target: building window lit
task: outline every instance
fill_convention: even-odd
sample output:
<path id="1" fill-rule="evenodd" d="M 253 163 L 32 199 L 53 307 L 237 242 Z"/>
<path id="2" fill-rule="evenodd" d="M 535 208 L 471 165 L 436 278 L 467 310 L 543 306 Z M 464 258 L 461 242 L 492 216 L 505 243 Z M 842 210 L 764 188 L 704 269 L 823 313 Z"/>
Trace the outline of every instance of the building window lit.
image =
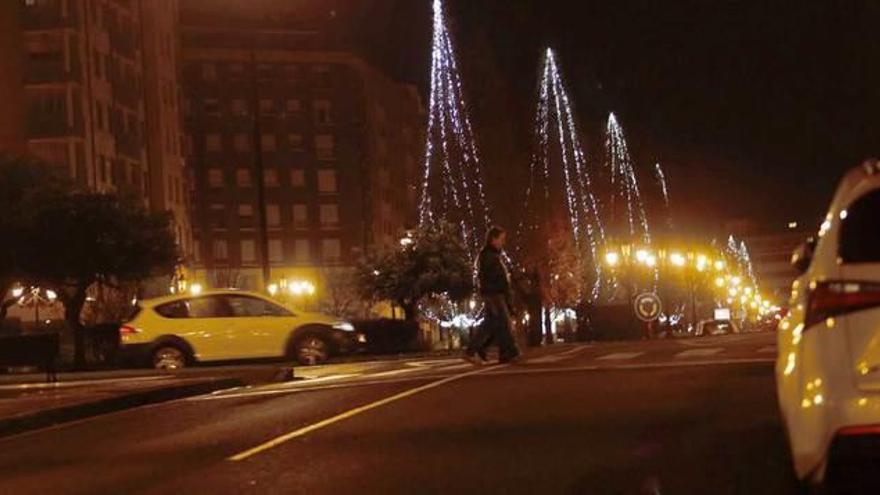
<path id="1" fill-rule="evenodd" d="M 234 136 L 234 147 L 235 151 L 240 152 L 247 152 L 251 150 L 251 141 L 249 135 L 245 133 L 236 133 Z"/>
<path id="2" fill-rule="evenodd" d="M 226 240 L 219 239 L 215 239 L 213 242 L 212 256 L 215 261 L 224 261 L 228 259 L 228 246 Z"/>
<path id="3" fill-rule="evenodd" d="M 305 186 L 305 173 L 304 169 L 298 168 L 291 170 L 290 174 L 291 178 L 290 182 L 292 187 L 297 188 L 301 188 Z"/>
<path id="4" fill-rule="evenodd" d="M 308 228 L 308 214 L 307 205 L 303 204 L 294 204 L 292 208 L 292 221 L 294 228 L 300 229 L 304 229 Z"/>
<path id="5" fill-rule="evenodd" d="M 209 152 L 221 152 L 223 147 L 221 137 L 219 134 L 213 133 L 211 134 L 207 134 L 205 140 L 206 150 Z"/>
<path id="6" fill-rule="evenodd" d="M 335 157 L 335 146 L 334 137 L 331 135 L 317 135 L 315 138 L 316 155 L 319 160 L 333 160 Z"/>
<path id="7" fill-rule="evenodd" d="M 332 204 L 325 204 L 321 205 L 320 204 L 319 215 L 321 227 L 325 229 L 331 229 L 339 227 L 339 210 L 338 205 Z"/>
<path id="8" fill-rule="evenodd" d="M 270 168 L 264 170 L 264 174 L 263 178 L 265 187 L 279 187 L 280 184 L 277 169 Z"/>
<path id="9" fill-rule="evenodd" d="M 238 116 L 245 116 L 249 114 L 247 102 L 243 99 L 233 99 L 231 102 L 231 114 Z"/>
<path id="10" fill-rule="evenodd" d="M 266 219 L 268 227 L 277 227 L 281 225 L 281 219 L 280 206 L 276 204 L 270 204 L 266 206 Z"/>
<path id="11" fill-rule="evenodd" d="M 313 103 L 314 116 L 315 125 L 332 125 L 332 116 L 331 111 L 332 107 L 331 102 L 324 100 L 320 100 Z"/>
<path id="12" fill-rule="evenodd" d="M 223 187 L 224 183 L 224 174 L 222 169 L 213 168 L 208 170 L 208 183 L 209 187 L 214 188 L 219 188 Z"/>
<path id="13" fill-rule="evenodd" d="M 278 239 L 272 239 L 268 241 L 269 259 L 272 262 L 281 262 L 284 260 L 283 251 L 283 245 L 282 240 Z"/>
<path id="14" fill-rule="evenodd" d="M 338 263 L 341 259 L 341 244 L 339 239 L 324 239 L 322 242 L 322 258 L 327 263 Z"/>
<path id="15" fill-rule="evenodd" d="M 238 207 L 238 212 L 240 220 L 246 220 L 248 221 L 253 219 L 254 213 L 254 208 L 252 204 L 240 204 Z"/>
<path id="16" fill-rule="evenodd" d="M 255 241 L 251 239 L 240 240 L 241 260 L 244 263 L 252 263 L 256 261 L 256 252 Z"/>
<path id="17" fill-rule="evenodd" d="M 250 187 L 253 185 L 251 171 L 250 169 L 240 168 L 236 170 L 236 183 L 238 187 Z"/>
<path id="18" fill-rule="evenodd" d="M 297 263 L 302 264 L 306 264 L 310 262 L 311 258 L 309 241 L 305 239 L 296 239 L 294 246 L 294 258 Z"/>
<path id="19" fill-rule="evenodd" d="M 277 150 L 277 140 L 275 134 L 263 134 L 261 137 L 261 144 L 263 151 L 271 152 Z"/>
<path id="20" fill-rule="evenodd" d="M 288 144 L 290 149 L 296 151 L 303 151 L 303 136 L 300 134 L 292 133 L 288 135 Z"/>
<path id="21" fill-rule="evenodd" d="M 275 102 L 273 99 L 260 99 L 259 104 L 259 110 L 261 115 L 270 115 L 276 113 Z"/>
<path id="22" fill-rule="evenodd" d="M 318 192 L 325 194 L 329 194 L 336 193 L 338 190 L 336 170 L 318 170 Z"/>

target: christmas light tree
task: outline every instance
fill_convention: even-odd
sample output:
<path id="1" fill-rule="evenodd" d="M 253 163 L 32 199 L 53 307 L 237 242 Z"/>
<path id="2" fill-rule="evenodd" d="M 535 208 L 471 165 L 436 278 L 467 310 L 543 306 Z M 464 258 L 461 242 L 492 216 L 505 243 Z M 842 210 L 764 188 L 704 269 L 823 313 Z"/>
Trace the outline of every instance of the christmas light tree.
<path id="1" fill-rule="evenodd" d="M 420 224 L 424 226 L 444 222 L 459 226 L 464 243 L 473 255 L 481 248 L 483 234 L 490 224 L 489 215 L 483 190 L 483 179 L 477 145 L 463 95 L 461 77 L 457 65 L 453 43 L 446 22 L 442 0 L 433 0 L 433 35 L 431 77 L 424 173 L 419 211 Z"/>
<path id="2" fill-rule="evenodd" d="M 609 170 L 612 190 L 610 202 L 610 226 L 613 230 L 613 234 L 619 237 L 618 241 L 627 241 L 647 246 L 651 245 L 651 235 L 644 206 L 630 155 L 627 146 L 623 131 L 614 113 L 610 113 L 607 122 L 606 136 L 607 166 Z"/>

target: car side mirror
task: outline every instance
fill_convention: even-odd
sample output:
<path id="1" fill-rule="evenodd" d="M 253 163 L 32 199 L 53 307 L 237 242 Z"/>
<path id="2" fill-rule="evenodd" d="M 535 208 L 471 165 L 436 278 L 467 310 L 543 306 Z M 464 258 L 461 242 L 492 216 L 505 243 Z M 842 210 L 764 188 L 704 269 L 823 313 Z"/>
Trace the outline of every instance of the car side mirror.
<path id="1" fill-rule="evenodd" d="M 813 258 L 814 251 L 816 243 L 815 238 L 811 237 L 797 248 L 794 251 L 791 258 L 791 266 L 800 274 L 805 273 L 809 267 Z"/>

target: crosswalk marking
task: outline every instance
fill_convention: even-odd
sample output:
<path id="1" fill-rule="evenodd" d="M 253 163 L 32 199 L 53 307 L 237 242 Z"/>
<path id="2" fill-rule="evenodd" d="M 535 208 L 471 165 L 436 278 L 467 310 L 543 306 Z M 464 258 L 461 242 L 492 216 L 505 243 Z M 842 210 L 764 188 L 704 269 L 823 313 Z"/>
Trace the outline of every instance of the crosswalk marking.
<path id="1" fill-rule="evenodd" d="M 618 353 L 613 353 L 602 356 L 597 358 L 597 360 L 606 360 L 611 361 L 626 360 L 633 359 L 642 355 L 646 353 L 643 352 L 622 352 Z"/>
<path id="2" fill-rule="evenodd" d="M 409 373 L 414 372 L 423 371 L 424 368 L 416 367 L 406 368 L 387 371 L 384 372 L 374 373 L 367 376 L 374 377 L 384 377 L 397 375 Z"/>
<path id="3" fill-rule="evenodd" d="M 777 347 L 774 345 L 770 345 L 772 346 L 768 346 L 760 348 L 757 352 L 760 353 L 777 353 Z"/>
<path id="4" fill-rule="evenodd" d="M 703 357 L 712 356 L 720 353 L 725 350 L 722 348 L 708 348 L 704 349 L 692 349 L 680 352 L 675 354 L 675 358 Z"/>
<path id="5" fill-rule="evenodd" d="M 537 358 L 528 360 L 529 363 L 552 363 L 560 361 L 571 358 L 576 354 L 581 352 L 589 346 L 580 346 L 562 352 L 539 357 Z"/>

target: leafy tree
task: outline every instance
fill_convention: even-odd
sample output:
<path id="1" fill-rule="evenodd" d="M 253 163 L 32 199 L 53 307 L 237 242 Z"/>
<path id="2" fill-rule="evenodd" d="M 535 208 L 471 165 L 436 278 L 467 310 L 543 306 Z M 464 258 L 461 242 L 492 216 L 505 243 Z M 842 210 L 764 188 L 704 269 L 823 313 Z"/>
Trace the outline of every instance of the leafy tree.
<path id="1" fill-rule="evenodd" d="M 90 287 L 96 284 L 119 287 L 126 283 L 143 280 L 151 276 L 170 275 L 177 260 L 176 246 L 171 232 L 169 215 L 148 212 L 140 206 L 109 194 L 77 192 L 60 196 L 50 197 L 24 216 L 29 228 L 24 240 L 29 249 L 28 255 L 21 263 L 24 272 L 30 274 L 43 285 L 55 289 L 65 308 L 65 319 L 74 332 L 75 348 L 75 360 L 78 365 L 84 364 L 84 327 L 81 320 L 81 314 Z"/>
<path id="2" fill-rule="evenodd" d="M 418 304 L 428 296 L 444 295 L 453 301 L 462 301 L 473 293 L 473 274 L 467 251 L 462 242 L 458 231 L 450 225 L 441 223 L 430 227 L 420 228 L 410 233 L 408 243 L 399 247 L 382 250 L 359 266 L 357 272 L 358 287 L 364 297 L 376 301 L 385 300 L 392 301 L 403 309 L 407 320 L 414 321 L 418 316 Z"/>
<path id="3" fill-rule="evenodd" d="M 32 277 L 22 269 L 22 261 L 31 252 L 27 242 L 29 225 L 26 219 L 31 212 L 49 198 L 65 194 L 69 189 L 69 184 L 52 172 L 48 166 L 33 159 L 3 155 L 0 159 L 0 232 L 3 240 L 0 244 L 0 321 L 4 320 L 8 310 L 17 300 L 10 296 L 11 289 L 18 283 L 29 284 L 33 282 Z"/>

